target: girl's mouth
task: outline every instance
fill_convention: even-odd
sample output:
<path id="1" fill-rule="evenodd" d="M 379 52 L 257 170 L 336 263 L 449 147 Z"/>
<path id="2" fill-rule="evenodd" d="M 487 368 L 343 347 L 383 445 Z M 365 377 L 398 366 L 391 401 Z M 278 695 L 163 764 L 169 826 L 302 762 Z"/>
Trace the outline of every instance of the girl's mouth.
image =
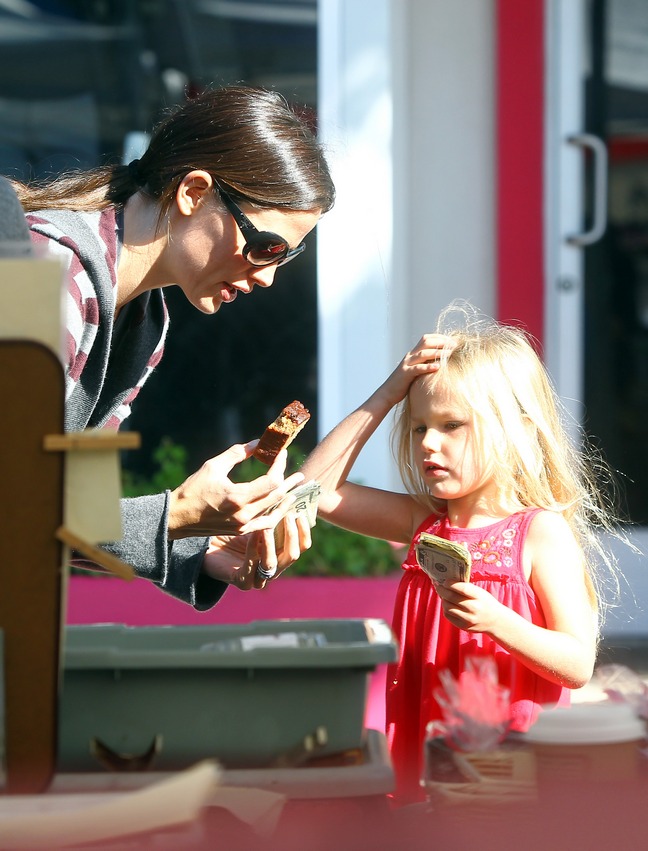
<path id="1" fill-rule="evenodd" d="M 426 464 L 425 467 L 425 475 L 433 477 L 439 477 L 447 474 L 447 470 L 448 469 L 436 464 Z"/>

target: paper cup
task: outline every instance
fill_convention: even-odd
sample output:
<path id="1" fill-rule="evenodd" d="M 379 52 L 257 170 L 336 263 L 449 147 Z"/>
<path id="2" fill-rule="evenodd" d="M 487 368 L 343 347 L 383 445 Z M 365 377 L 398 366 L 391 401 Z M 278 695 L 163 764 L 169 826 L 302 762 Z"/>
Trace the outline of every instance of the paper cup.
<path id="1" fill-rule="evenodd" d="M 535 757 L 538 788 L 564 783 L 633 781 L 639 774 L 640 748 L 645 738 L 645 727 L 630 705 L 625 703 L 601 702 L 545 710 L 524 737 L 533 750 Z"/>

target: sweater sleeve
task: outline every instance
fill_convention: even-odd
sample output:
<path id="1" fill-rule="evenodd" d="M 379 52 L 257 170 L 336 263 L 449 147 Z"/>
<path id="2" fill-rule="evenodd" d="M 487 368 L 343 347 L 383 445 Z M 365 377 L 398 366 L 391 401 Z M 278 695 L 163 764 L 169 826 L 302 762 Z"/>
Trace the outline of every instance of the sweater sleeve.
<path id="1" fill-rule="evenodd" d="M 167 541 L 167 530 L 169 495 L 167 490 L 166 493 L 121 500 L 123 536 L 120 541 L 102 544 L 102 548 L 115 555 L 133 567 L 138 576 L 148 579 L 156 584 L 165 592 L 191 605 L 199 611 L 204 611 L 215 605 L 225 592 L 227 585 L 202 573 L 202 562 L 210 540 L 206 537 L 181 539 L 176 541 Z"/>

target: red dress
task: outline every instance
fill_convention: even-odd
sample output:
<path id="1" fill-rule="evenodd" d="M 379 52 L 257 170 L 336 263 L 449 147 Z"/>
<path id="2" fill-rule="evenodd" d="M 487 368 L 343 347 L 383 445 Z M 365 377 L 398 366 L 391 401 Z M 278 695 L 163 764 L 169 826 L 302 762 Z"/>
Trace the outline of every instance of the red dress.
<path id="1" fill-rule="evenodd" d="M 423 798 L 420 785 L 425 729 L 429 721 L 444 717 L 434 697 L 435 690 L 441 687 L 438 672 L 447 669 L 456 677 L 464 670 L 466 658 L 472 656 L 492 656 L 496 660 L 500 684 L 510 689 L 511 730 L 526 731 L 535 720 L 541 706 L 569 703 L 569 690 L 549 682 L 514 659 L 488 635 L 458 629 L 444 617 L 441 603 L 430 579 L 417 564 L 413 547 L 423 531 L 467 545 L 472 555 L 471 582 L 487 590 L 499 601 L 536 625 L 546 626 L 545 619 L 534 593 L 524 575 L 522 564 L 523 545 L 531 520 L 542 509 L 532 509 L 520 512 L 486 527 L 471 529 L 452 527 L 446 519 L 432 514 L 417 530 L 403 566 L 404 572 L 395 601 L 393 628 L 401 649 L 399 661 L 390 666 L 387 677 L 386 712 L 387 733 L 396 780 L 396 800 L 403 804 Z"/>

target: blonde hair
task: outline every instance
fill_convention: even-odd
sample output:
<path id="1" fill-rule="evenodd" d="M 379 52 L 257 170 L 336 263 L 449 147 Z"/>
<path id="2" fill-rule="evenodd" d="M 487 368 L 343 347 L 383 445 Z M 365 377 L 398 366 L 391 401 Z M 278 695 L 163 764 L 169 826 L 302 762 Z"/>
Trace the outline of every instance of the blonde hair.
<path id="1" fill-rule="evenodd" d="M 575 422 L 568 428 L 568 416 L 528 335 L 519 328 L 504 325 L 480 314 L 467 303 L 453 302 L 440 316 L 436 331 L 454 338 L 456 346 L 442 361 L 437 373 L 417 379 L 431 395 L 437 389 L 450 390 L 456 402 L 472 415 L 477 446 L 487 465 L 486 471 L 496 482 L 503 505 L 513 513 L 527 507 L 536 507 L 563 514 L 581 547 L 592 588 L 592 597 L 602 601 L 603 586 L 611 581 L 614 593 L 618 593 L 618 571 L 615 557 L 602 545 L 601 532 L 627 540 L 620 530 L 616 511 L 617 487 L 613 474 Z M 398 408 L 392 437 L 394 452 L 407 490 L 418 501 L 438 514 L 446 514 L 447 504 L 432 497 L 413 459 L 410 401 L 408 396 Z M 599 570 L 607 567 L 607 583 Z"/>

